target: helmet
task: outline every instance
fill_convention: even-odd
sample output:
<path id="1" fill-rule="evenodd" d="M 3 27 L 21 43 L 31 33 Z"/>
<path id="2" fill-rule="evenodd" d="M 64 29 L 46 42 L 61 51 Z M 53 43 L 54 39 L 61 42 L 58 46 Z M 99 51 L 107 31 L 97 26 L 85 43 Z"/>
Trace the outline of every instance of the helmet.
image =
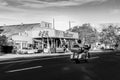
<path id="1" fill-rule="evenodd" d="M 77 42 L 80 44 L 82 41 L 79 39 Z"/>

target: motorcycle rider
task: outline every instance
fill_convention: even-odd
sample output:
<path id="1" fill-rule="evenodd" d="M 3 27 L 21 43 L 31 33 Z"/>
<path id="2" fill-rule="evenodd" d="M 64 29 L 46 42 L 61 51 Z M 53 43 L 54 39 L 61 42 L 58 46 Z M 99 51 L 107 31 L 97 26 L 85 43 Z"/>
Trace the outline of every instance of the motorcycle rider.
<path id="1" fill-rule="evenodd" d="M 85 53 L 87 58 L 90 58 L 90 55 L 88 51 L 90 50 L 91 46 L 90 44 L 85 44 L 83 48 L 84 48 L 84 53 Z"/>
<path id="2" fill-rule="evenodd" d="M 91 45 L 89 45 L 83 44 L 81 40 L 78 40 L 76 44 L 75 42 L 73 45 L 74 47 L 77 46 L 78 46 L 78 49 L 76 50 L 72 49 L 74 50 L 70 50 L 73 52 L 73 61 L 74 59 L 76 63 L 79 63 L 79 59 L 82 60 L 88 61 L 87 60 L 90 56 L 89 52 L 88 52 L 91 47 Z M 77 58 L 75 57 L 77 54 Z"/>
<path id="3" fill-rule="evenodd" d="M 76 50 L 70 50 L 73 52 L 73 56 L 77 55 L 78 59 L 80 55 L 79 54 L 83 53 L 84 49 L 83 50 L 83 45 L 81 40 L 79 40 L 73 44 L 73 46 L 79 48 Z"/>

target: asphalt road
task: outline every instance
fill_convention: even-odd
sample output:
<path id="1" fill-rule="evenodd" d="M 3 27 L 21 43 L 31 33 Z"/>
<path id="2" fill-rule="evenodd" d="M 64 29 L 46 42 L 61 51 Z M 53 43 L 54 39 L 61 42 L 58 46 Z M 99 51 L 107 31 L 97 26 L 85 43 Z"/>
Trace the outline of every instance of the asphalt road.
<path id="1" fill-rule="evenodd" d="M 108 55 L 97 55 L 96 58 L 91 58 L 88 63 L 84 63 L 82 62 L 79 64 L 75 64 L 75 63 L 70 61 L 69 56 L 61 56 L 45 58 L 37 58 L 21 59 L 17 61 L 16 60 L 12 60 L 8 62 L 1 62 L 0 65 L 0 80 L 120 80 L 120 56 L 118 55 L 112 55 L 106 54 Z M 115 54 L 114 52 L 113 54 Z"/>

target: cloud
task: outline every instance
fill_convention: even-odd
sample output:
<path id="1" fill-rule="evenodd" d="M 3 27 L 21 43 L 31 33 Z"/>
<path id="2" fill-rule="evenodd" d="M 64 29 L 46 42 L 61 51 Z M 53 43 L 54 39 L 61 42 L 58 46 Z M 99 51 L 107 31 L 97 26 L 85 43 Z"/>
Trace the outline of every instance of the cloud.
<path id="1" fill-rule="evenodd" d="M 104 2 L 108 0 L 0 0 L 0 5 L 5 6 L 9 6 L 21 8 L 28 8 L 26 7 L 31 8 L 37 8 L 50 7 L 54 7 L 69 6 L 74 6 L 81 5 L 86 3 L 95 2 Z"/>
<path id="2" fill-rule="evenodd" d="M 38 3 L 32 3 L 29 1 L 28 3 L 28 1 L 22 6 L 29 7 L 39 8 L 44 7 L 56 7 L 69 6 L 75 6 L 80 5 L 91 2 L 103 2 L 107 0 L 43 0 L 45 1 L 41 0 L 37 1 L 39 0 L 35 1 L 36 2 Z M 33 2 L 33 1 L 32 0 L 32 2 Z"/>
<path id="3" fill-rule="evenodd" d="M 9 4 L 6 2 L 2 2 L 1 1 L 0 6 L 5 6 Z"/>
<path id="4" fill-rule="evenodd" d="M 109 12 L 112 14 L 120 14 L 120 9 L 114 9 Z"/>
<path id="5" fill-rule="evenodd" d="M 67 1 L 72 1 L 70 0 L 39 0 L 37 1 L 49 2 L 56 2 Z"/>
<path id="6" fill-rule="evenodd" d="M 9 13 L 14 11 L 15 12 L 20 11 L 24 11 L 24 9 L 18 7 L 22 7 L 20 6 L 25 4 L 23 3 L 19 0 L 0 0 L 0 9 L 1 13 L 8 12 Z"/>

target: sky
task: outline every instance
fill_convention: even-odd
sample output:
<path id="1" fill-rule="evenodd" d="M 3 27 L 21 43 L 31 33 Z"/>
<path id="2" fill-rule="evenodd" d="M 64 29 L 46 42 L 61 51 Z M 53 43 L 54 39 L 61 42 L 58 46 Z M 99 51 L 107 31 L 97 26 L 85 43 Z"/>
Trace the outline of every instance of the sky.
<path id="1" fill-rule="evenodd" d="M 119 23 L 120 21 L 120 0 L 0 0 L 0 24 L 1 26 L 5 24 L 8 25 L 18 24 L 25 23 L 39 23 L 42 21 L 51 22 L 52 24 L 54 17 L 55 24 L 55 28 L 59 30 L 64 30 L 69 29 L 69 22 L 70 20 L 71 24 L 72 27 L 76 25 L 81 25 L 85 23 L 91 23 L 95 28 L 100 29 L 100 27 L 96 25 L 98 24 L 105 23 Z"/>

